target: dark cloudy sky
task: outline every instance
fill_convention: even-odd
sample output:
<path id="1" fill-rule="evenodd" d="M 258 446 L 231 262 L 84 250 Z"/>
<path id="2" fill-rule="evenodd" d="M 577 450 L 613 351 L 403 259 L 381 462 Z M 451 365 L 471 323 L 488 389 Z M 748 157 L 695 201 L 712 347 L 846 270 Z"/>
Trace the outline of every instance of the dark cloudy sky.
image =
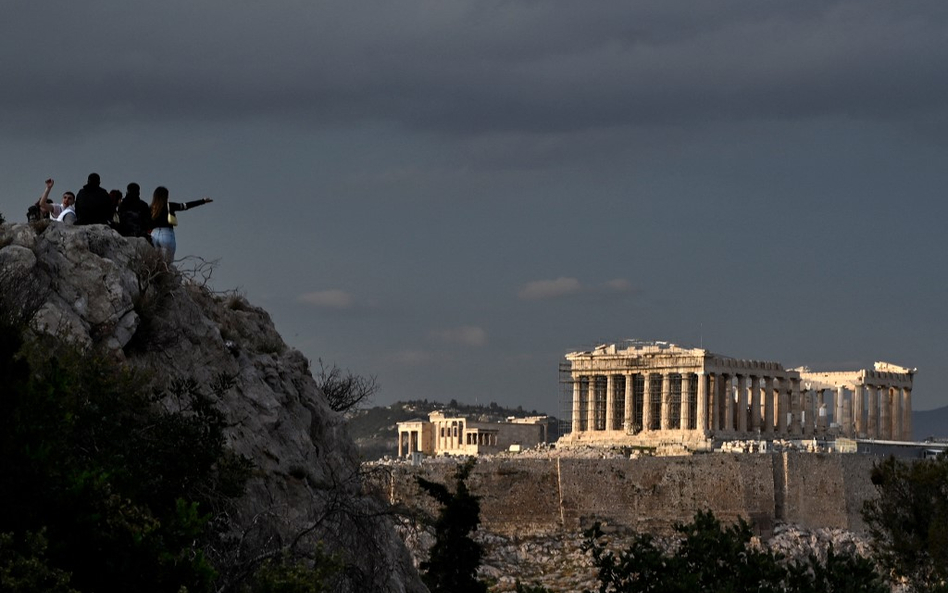
<path id="1" fill-rule="evenodd" d="M 0 213 L 18 221 L 52 175 L 56 193 L 79 189 L 90 171 L 99 172 L 108 190 L 137 181 L 148 195 L 157 184 L 169 187 L 173 201 L 213 196 L 215 203 L 179 216 L 178 252 L 220 261 L 211 282 L 218 291 L 237 288 L 270 312 L 285 339 L 308 357 L 379 377 L 381 404 L 408 398 L 500 403 L 559 413 L 557 367 L 566 351 L 629 338 L 666 340 L 730 355 L 822 369 L 854 370 L 881 360 L 918 368 L 914 400 L 917 410 L 948 405 L 941 375 L 948 371 L 948 239 L 944 230 L 948 173 L 948 3 L 937 1 L 634 1 L 480 0 L 328 1 L 168 0 L 156 2 L 9 0 L 0 7 Z"/>

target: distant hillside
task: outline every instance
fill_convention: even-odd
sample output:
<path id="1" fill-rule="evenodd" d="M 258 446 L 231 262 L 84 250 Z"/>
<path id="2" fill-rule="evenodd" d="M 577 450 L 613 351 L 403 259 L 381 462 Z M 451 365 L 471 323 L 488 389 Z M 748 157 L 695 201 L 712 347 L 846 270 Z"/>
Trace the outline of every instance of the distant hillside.
<path id="1" fill-rule="evenodd" d="M 525 410 L 521 407 L 508 408 L 492 403 L 488 405 L 467 405 L 453 400 L 449 403 L 421 400 L 414 400 L 358 410 L 349 416 L 347 428 L 364 460 L 376 460 L 386 455 L 393 456 L 397 455 L 397 423 L 414 419 L 427 419 L 430 412 L 441 411 L 448 415 L 459 415 L 481 422 L 499 422 L 511 416 L 521 417 L 543 415 L 535 410 Z M 550 437 L 554 441 L 559 435 L 551 431 Z"/>
<path id="2" fill-rule="evenodd" d="M 914 440 L 923 440 L 929 437 L 941 438 L 942 439 L 948 438 L 948 405 L 934 410 L 916 411 L 912 411 L 913 433 Z"/>

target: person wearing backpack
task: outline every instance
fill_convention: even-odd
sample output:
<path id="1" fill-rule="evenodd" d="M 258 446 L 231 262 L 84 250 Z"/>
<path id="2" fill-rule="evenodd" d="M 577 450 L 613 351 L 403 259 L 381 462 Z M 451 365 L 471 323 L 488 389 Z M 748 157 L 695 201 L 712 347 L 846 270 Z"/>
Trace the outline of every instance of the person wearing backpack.
<path id="1" fill-rule="evenodd" d="M 77 223 L 82 225 L 97 224 L 110 225 L 115 211 L 108 191 L 101 187 L 100 177 L 96 172 L 88 175 L 88 182 L 78 193 L 76 197 L 76 214 L 78 218 Z"/>
<path id="2" fill-rule="evenodd" d="M 140 196 L 140 185 L 133 182 L 128 184 L 126 194 L 118 207 L 118 215 L 119 219 L 118 230 L 121 235 L 128 237 L 146 237 L 151 243 L 151 238 L 149 233 L 151 212 L 149 206 Z"/>

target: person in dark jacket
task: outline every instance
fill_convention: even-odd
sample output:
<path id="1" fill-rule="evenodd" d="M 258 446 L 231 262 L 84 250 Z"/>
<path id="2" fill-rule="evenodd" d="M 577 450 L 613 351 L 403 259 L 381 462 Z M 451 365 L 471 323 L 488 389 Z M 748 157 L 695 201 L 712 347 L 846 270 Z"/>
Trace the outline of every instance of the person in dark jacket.
<path id="1" fill-rule="evenodd" d="M 134 182 L 128 184 L 126 194 L 118 206 L 119 225 L 117 230 L 124 236 L 131 237 L 146 237 L 150 242 L 151 214 L 149 205 L 140 198 L 140 185 Z"/>
<path id="2" fill-rule="evenodd" d="M 167 188 L 159 186 L 154 191 L 150 209 L 151 236 L 153 245 L 161 250 L 165 258 L 169 262 L 173 261 L 176 249 L 174 227 L 178 224 L 174 213 L 202 205 L 214 201 L 207 197 L 201 199 L 184 203 L 168 202 L 169 192 Z"/>
<path id="3" fill-rule="evenodd" d="M 77 194 L 75 207 L 77 219 L 77 224 L 83 225 L 92 224 L 110 224 L 114 214 L 114 209 L 108 192 L 100 186 L 100 176 L 96 173 L 91 173 L 88 177 L 88 182 Z"/>

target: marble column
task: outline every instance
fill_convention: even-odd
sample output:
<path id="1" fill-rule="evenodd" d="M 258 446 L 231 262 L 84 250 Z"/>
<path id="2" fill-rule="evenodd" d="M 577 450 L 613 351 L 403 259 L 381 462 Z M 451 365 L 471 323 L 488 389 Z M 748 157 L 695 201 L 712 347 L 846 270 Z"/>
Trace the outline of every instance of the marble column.
<path id="1" fill-rule="evenodd" d="M 852 399 L 846 399 L 843 403 L 843 407 L 842 422 L 840 430 L 842 435 L 849 438 L 853 438 L 852 405 Z"/>
<path id="2" fill-rule="evenodd" d="M 692 399 L 691 392 L 691 383 L 692 377 L 691 373 L 687 372 L 681 374 L 681 399 L 680 430 L 689 430 L 691 425 L 691 403 Z"/>
<path id="3" fill-rule="evenodd" d="M 866 434 L 866 428 L 864 412 L 865 404 L 865 386 L 861 384 L 857 384 L 853 386 L 853 402 L 854 438 L 865 438 Z"/>
<path id="4" fill-rule="evenodd" d="M 879 438 L 878 429 L 879 392 L 878 386 L 870 385 L 868 388 L 868 412 L 867 421 L 869 438 Z"/>
<path id="5" fill-rule="evenodd" d="M 903 439 L 909 441 L 913 440 L 912 411 L 911 397 L 912 393 L 912 388 L 903 388 L 903 400 L 902 404 L 903 410 Z"/>
<path id="6" fill-rule="evenodd" d="M 594 432 L 596 429 L 596 393 L 596 375 L 590 375 L 588 378 L 587 401 L 587 411 L 586 432 Z"/>
<path id="7" fill-rule="evenodd" d="M 833 422 L 837 424 L 838 426 L 837 430 L 838 434 L 846 434 L 841 432 L 843 424 L 843 419 L 845 416 L 844 408 L 845 394 L 845 387 L 841 385 L 836 388 L 834 413 Z"/>
<path id="8" fill-rule="evenodd" d="M 633 421 L 634 416 L 633 411 L 633 392 L 634 382 L 633 375 L 630 373 L 625 375 L 625 389 L 624 412 L 624 420 L 623 427 L 626 432 L 632 431 Z"/>
<path id="9" fill-rule="evenodd" d="M 733 432 L 735 427 L 734 416 L 734 408 L 735 410 L 733 387 L 733 382 L 730 376 L 724 381 L 723 398 L 725 406 L 724 412 L 725 430 L 729 432 Z"/>
<path id="10" fill-rule="evenodd" d="M 702 434 L 706 434 L 708 426 L 708 375 L 702 371 L 697 374 L 698 387 L 697 392 L 696 428 Z"/>
<path id="11" fill-rule="evenodd" d="M 891 438 L 891 399 L 891 391 L 888 386 L 880 387 L 879 394 L 879 419 L 878 430 L 879 438 L 887 440 Z"/>
<path id="12" fill-rule="evenodd" d="M 661 409 L 660 416 L 661 420 L 660 425 L 661 430 L 668 430 L 672 427 L 670 426 L 671 408 L 671 372 L 666 372 L 662 374 L 661 401 Z"/>
<path id="13" fill-rule="evenodd" d="M 761 400 L 760 377 L 752 374 L 750 384 L 750 419 L 749 428 L 752 433 L 759 433 L 761 425 Z"/>
<path id="14" fill-rule="evenodd" d="M 582 427 L 581 406 L 581 386 L 582 378 L 579 376 L 573 376 L 573 396 L 572 419 L 572 432 L 576 433 L 580 431 Z"/>
<path id="15" fill-rule="evenodd" d="M 891 402 L 892 408 L 891 422 L 889 432 L 889 438 L 895 441 L 902 441 L 902 390 L 896 387 L 891 390 Z"/>
<path id="16" fill-rule="evenodd" d="M 644 382 L 643 397 L 643 412 L 642 416 L 643 420 L 643 431 L 651 430 L 651 399 L 650 388 L 651 378 L 650 374 L 646 372 L 647 373 L 643 373 Z"/>
<path id="17" fill-rule="evenodd" d="M 811 431 L 809 430 L 809 426 L 812 421 L 812 416 L 809 411 L 810 403 L 810 391 L 804 383 L 800 392 L 800 410 L 801 434 L 806 437 L 811 436 Z"/>
<path id="18" fill-rule="evenodd" d="M 606 376 L 606 400 L 605 423 L 605 430 L 610 431 L 614 430 L 615 416 L 615 376 L 611 373 Z"/>
<path id="19" fill-rule="evenodd" d="M 796 378 L 791 378 L 790 404 L 792 417 L 790 431 L 791 435 L 799 437 L 802 433 L 802 428 L 801 417 L 802 407 L 800 397 L 800 381 Z"/>
<path id="20" fill-rule="evenodd" d="M 737 382 L 737 403 L 736 407 L 737 413 L 737 430 L 742 433 L 747 433 L 748 429 L 748 399 L 746 375 L 738 375 Z"/>
<path id="21" fill-rule="evenodd" d="M 815 435 L 818 422 L 817 412 L 818 410 L 818 396 L 819 392 L 815 390 L 808 390 L 807 408 L 806 419 L 809 435 Z"/>
<path id="22" fill-rule="evenodd" d="M 711 385 L 712 389 L 711 400 L 711 424 L 710 429 L 715 432 L 721 428 L 721 416 L 723 409 L 721 391 L 724 385 L 724 380 L 721 372 L 716 372 L 713 376 Z"/>
<path id="23" fill-rule="evenodd" d="M 775 410 L 779 406 L 775 406 L 775 398 L 779 399 L 779 396 L 775 396 L 774 383 L 774 376 L 765 376 L 763 384 L 763 411 L 762 434 L 769 435 L 773 433 L 775 424 L 774 420 Z"/>
<path id="24" fill-rule="evenodd" d="M 790 397 L 790 389 L 789 380 L 786 376 L 779 378 L 779 386 L 777 390 L 776 432 L 782 437 L 788 436 L 788 415 L 790 412 L 790 407 L 789 403 Z"/>
<path id="25" fill-rule="evenodd" d="M 813 406 L 815 411 L 813 417 L 816 421 L 816 432 L 821 435 L 826 434 L 826 429 L 829 428 L 829 406 L 826 405 L 826 389 L 817 389 L 813 394 Z"/>

